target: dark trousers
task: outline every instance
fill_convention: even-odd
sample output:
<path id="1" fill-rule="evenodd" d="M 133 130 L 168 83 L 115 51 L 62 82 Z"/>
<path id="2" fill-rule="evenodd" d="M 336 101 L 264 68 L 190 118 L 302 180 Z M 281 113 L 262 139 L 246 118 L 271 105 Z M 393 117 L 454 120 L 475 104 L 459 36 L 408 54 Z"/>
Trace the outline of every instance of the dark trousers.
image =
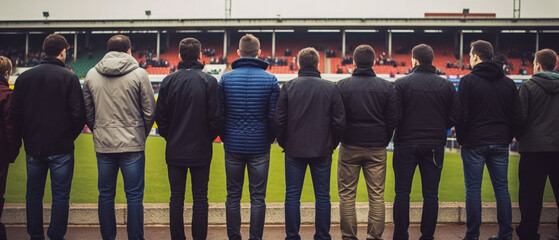
<path id="1" fill-rule="evenodd" d="M 207 235 L 208 221 L 208 198 L 207 198 L 210 167 L 209 163 L 207 166 L 191 167 L 168 165 L 168 176 L 171 190 L 170 205 L 170 228 L 171 238 L 174 240 L 182 240 L 186 239 L 184 231 L 184 218 L 183 218 L 185 194 L 186 180 L 188 170 L 190 169 L 193 200 L 192 233 L 193 240 L 206 239 Z"/>
<path id="2" fill-rule="evenodd" d="M 559 152 L 525 152 L 521 154 L 518 171 L 519 177 L 519 206 L 521 214 L 521 220 L 519 225 L 516 230 L 521 240 L 527 239 L 539 239 L 538 230 L 542 208 L 543 195 L 547 178 L 549 176 L 550 182 L 553 190 L 557 205 L 559 206 Z M 559 219 L 558 221 L 558 230 L 559 228 Z"/>
<path id="3" fill-rule="evenodd" d="M 0 218 L 1 220 L 5 200 L 4 196 L 5 194 L 7 177 L 9 164 L 7 163 L 0 163 Z M 7 239 L 5 226 L 1 221 L 0 223 L 0 240 L 4 240 Z"/>
<path id="4" fill-rule="evenodd" d="M 407 145 L 403 146 L 396 146 L 394 151 L 393 164 L 395 179 L 395 197 L 393 210 L 394 226 L 394 232 L 393 239 L 398 240 L 406 240 L 409 238 L 408 229 L 410 223 L 409 216 L 410 194 L 414 175 L 416 167 L 419 166 L 422 186 L 422 192 L 424 200 L 423 205 L 423 209 L 420 229 L 422 234 L 420 240 L 434 239 L 434 234 L 436 226 L 438 213 L 438 191 L 444 156 L 444 146 L 416 145 Z"/>

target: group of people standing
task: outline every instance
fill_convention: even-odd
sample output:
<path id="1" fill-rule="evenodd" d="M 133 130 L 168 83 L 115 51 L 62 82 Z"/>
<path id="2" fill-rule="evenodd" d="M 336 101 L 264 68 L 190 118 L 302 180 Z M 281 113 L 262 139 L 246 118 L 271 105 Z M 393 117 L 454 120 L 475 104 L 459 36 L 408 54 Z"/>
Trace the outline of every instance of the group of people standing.
<path id="1" fill-rule="evenodd" d="M 369 198 L 367 239 L 382 239 L 385 223 L 384 197 L 387 155 L 386 148 L 392 138 L 395 144 L 393 162 L 395 178 L 394 225 L 393 239 L 408 239 L 410 193 L 415 169 L 419 166 L 424 201 L 421 222 L 421 239 L 434 239 L 438 210 L 438 191 L 443 163 L 447 129 L 455 126 L 463 160 L 466 191 L 467 229 L 465 239 L 479 239 L 481 222 L 481 187 L 484 165 L 488 168 L 497 201 L 498 234 L 489 240 L 513 239 L 511 204 L 508 188 L 508 147 L 514 136 L 519 140 L 521 157 L 519 169 L 521 222 L 516 232 L 522 240 L 540 239 L 537 233 L 545 183 L 549 175 L 556 197 L 559 192 L 559 149 L 559 73 L 555 72 L 557 54 L 548 48 L 537 52 L 534 61 L 534 76 L 517 90 L 515 83 L 504 75 L 499 64 L 492 60 L 494 51 L 490 43 L 480 40 L 472 42 L 470 53 L 472 72 L 461 79 L 458 93 L 450 81 L 438 76 L 432 62 L 435 54 L 430 46 L 421 43 L 412 49 L 412 73 L 392 83 L 377 77 L 374 71 L 375 53 L 372 47 L 360 44 L 353 52 L 355 70 L 351 76 L 336 83 L 322 79 L 319 70 L 319 53 L 313 48 L 304 48 L 297 54 L 298 77 L 285 83 L 281 88 L 275 76 L 267 72 L 268 63 L 258 59 L 261 52 L 259 40 L 249 33 L 240 39 L 237 53 L 241 57 L 232 63 L 233 70 L 223 75 L 219 81 L 203 71 L 201 42 L 193 38 L 184 38 L 179 44 L 180 63 L 177 70 L 162 81 L 157 104 L 147 73 L 130 54 L 131 43 L 128 37 L 121 35 L 112 36 L 107 43 L 108 54 L 87 74 L 82 90 L 77 76 L 63 67 L 69 45 L 62 35 L 51 34 L 43 42 L 46 57 L 40 65 L 21 74 L 12 93 L 7 82 L 12 67 L 6 58 L 0 57 L 1 134 L 0 139 L 0 189 L 3 196 L 9 162 L 14 162 L 23 138 L 27 164 L 27 230 L 32 239 L 43 239 L 42 202 L 47 174 L 50 170 L 53 195 L 51 219 L 47 234 L 50 239 L 63 239 L 67 229 L 70 191 L 74 164 L 74 143 L 85 123 L 92 130 L 98 169 L 99 206 L 98 211 L 102 239 L 116 239 L 115 201 L 118 170 L 122 173 L 127 201 L 127 230 L 129 239 L 143 239 L 143 204 L 146 139 L 155 120 L 161 136 L 167 141 L 165 155 L 171 192 L 169 209 L 171 239 L 186 239 L 183 219 L 186 177 L 191 174 L 193 200 L 192 239 L 206 239 L 208 228 L 208 187 L 213 140 L 219 135 L 224 144 L 227 190 L 226 213 L 228 239 L 242 239 L 240 205 L 246 170 L 251 202 L 249 239 L 262 239 L 266 212 L 265 201 L 271 145 L 276 139 L 285 152 L 285 223 L 286 239 L 300 239 L 300 200 L 306 169 L 310 168 L 315 198 L 315 239 L 330 239 L 330 180 L 333 151 L 339 146 L 337 182 L 340 201 L 340 226 L 343 239 L 358 239 L 355 202 L 359 171 L 363 171 Z M 0 239 L 6 239 L 5 228 L 0 224 Z"/>

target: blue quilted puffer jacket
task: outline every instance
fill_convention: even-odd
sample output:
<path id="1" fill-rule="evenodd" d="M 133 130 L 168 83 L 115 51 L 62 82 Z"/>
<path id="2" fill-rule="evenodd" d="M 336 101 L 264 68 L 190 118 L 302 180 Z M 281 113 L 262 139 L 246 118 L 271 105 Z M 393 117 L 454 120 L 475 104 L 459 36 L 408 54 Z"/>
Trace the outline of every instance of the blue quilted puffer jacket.
<path id="1" fill-rule="evenodd" d="M 273 130 L 273 118 L 277 100 L 279 93 L 279 85 L 276 77 L 264 70 L 268 67 L 268 63 L 254 58 L 242 58 L 235 60 L 232 64 L 233 71 L 223 74 L 219 83 L 219 93 L 221 122 L 220 123 L 220 137 L 224 144 L 225 151 L 230 153 L 243 154 L 259 154 L 269 152 L 270 146 L 274 139 Z"/>

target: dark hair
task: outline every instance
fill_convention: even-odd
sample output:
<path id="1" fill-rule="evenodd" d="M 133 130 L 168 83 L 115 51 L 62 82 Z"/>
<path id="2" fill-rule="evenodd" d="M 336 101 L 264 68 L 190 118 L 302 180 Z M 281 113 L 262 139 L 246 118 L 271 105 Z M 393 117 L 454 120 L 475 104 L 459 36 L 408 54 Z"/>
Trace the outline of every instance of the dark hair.
<path id="1" fill-rule="evenodd" d="M 551 49 L 543 49 L 535 53 L 535 62 L 540 64 L 543 70 L 546 71 L 554 71 L 557 63 L 557 55 L 555 51 Z"/>
<path id="2" fill-rule="evenodd" d="M 49 34 L 45 39 L 42 46 L 46 56 L 51 57 L 55 57 L 59 55 L 64 49 L 66 49 L 70 46 L 64 36 L 57 34 Z"/>
<path id="3" fill-rule="evenodd" d="M 473 41 L 470 46 L 471 48 L 471 53 L 476 55 L 479 56 L 482 61 L 487 61 L 492 60 L 494 55 L 494 51 L 492 46 L 489 42 L 482 40 L 476 40 L 478 41 Z"/>
<path id="4" fill-rule="evenodd" d="M 198 60 L 201 50 L 201 44 L 197 39 L 193 38 L 185 38 L 180 41 L 179 46 L 179 50 L 180 56 L 183 61 L 186 60 Z"/>
<path id="5" fill-rule="evenodd" d="M 131 42 L 129 38 L 129 37 L 122 35 L 115 35 L 110 38 L 107 43 L 107 51 L 127 52 L 131 47 Z"/>
<path id="6" fill-rule="evenodd" d="M 318 68 L 319 60 L 319 53 L 313 47 L 310 47 L 300 50 L 297 57 L 300 68 L 309 68 L 316 69 Z"/>
<path id="7" fill-rule="evenodd" d="M 260 51 L 260 44 L 259 39 L 254 36 L 251 34 L 247 34 L 241 38 L 239 42 L 239 46 L 240 54 L 243 57 L 256 57 L 258 54 L 259 49 Z"/>
<path id="8" fill-rule="evenodd" d="M 434 52 L 432 48 L 428 45 L 424 44 L 420 44 L 413 47 L 412 52 L 412 58 L 418 60 L 420 65 L 431 65 L 433 61 L 434 57 Z"/>
<path id="9" fill-rule="evenodd" d="M 354 50 L 353 57 L 357 67 L 369 68 L 373 66 L 375 57 L 375 52 L 373 48 L 371 46 L 367 45 L 360 45 Z"/>

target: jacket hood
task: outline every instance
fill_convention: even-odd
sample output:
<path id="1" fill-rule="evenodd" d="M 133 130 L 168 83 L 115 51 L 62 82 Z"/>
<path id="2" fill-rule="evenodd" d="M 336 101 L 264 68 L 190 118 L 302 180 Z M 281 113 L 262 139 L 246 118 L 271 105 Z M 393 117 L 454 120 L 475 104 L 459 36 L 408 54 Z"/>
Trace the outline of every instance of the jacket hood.
<path id="1" fill-rule="evenodd" d="M 204 67 L 204 65 L 198 61 L 194 60 L 196 61 L 183 61 L 179 62 L 178 67 L 178 69 L 198 69 L 202 70 Z"/>
<path id="2" fill-rule="evenodd" d="M 369 67 L 358 67 L 353 71 L 352 76 L 376 76 L 376 75 L 373 69 Z"/>
<path id="3" fill-rule="evenodd" d="M 499 80 L 505 76 L 501 63 L 494 61 L 486 61 L 476 64 L 472 70 L 472 74 L 473 73 L 487 80 Z"/>
<path id="4" fill-rule="evenodd" d="M 305 76 L 321 77 L 320 73 L 317 69 L 309 68 L 302 68 L 298 71 L 298 77 Z"/>
<path id="5" fill-rule="evenodd" d="M 264 69 L 264 70 L 267 69 L 269 64 L 268 63 L 263 61 L 256 58 L 244 57 L 243 57 L 233 61 L 232 66 L 233 70 L 234 69 L 241 67 L 252 67 Z"/>
<path id="6" fill-rule="evenodd" d="M 140 67 L 135 58 L 130 55 L 126 53 L 121 52 L 111 51 L 106 54 L 103 58 L 95 67 L 96 71 L 103 75 L 108 76 L 121 76 L 131 72 Z"/>
<path id="7" fill-rule="evenodd" d="M 557 72 L 551 72 L 547 71 L 549 72 L 540 72 L 533 75 L 532 80 L 544 90 L 549 93 L 551 94 L 555 94 L 559 93 L 559 73 Z"/>

